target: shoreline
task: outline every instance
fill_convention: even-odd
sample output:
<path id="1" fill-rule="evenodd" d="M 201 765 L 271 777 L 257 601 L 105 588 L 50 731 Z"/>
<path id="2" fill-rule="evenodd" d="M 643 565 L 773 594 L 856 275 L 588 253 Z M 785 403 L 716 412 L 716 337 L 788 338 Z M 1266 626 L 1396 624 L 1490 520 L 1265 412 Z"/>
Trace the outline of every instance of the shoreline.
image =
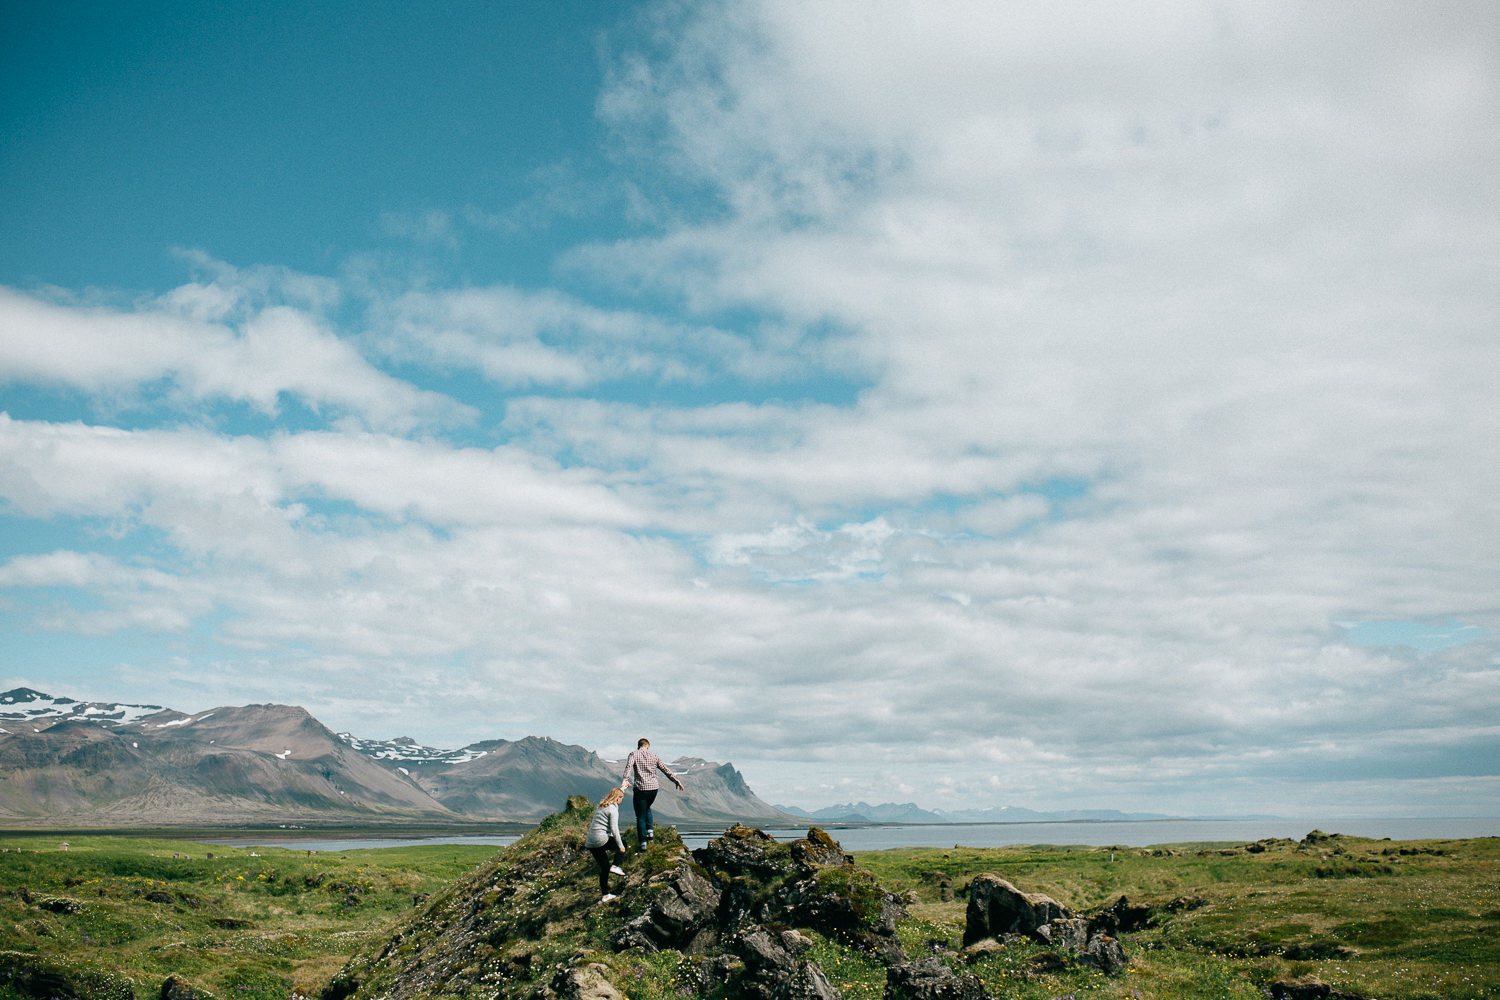
<path id="1" fill-rule="evenodd" d="M 1248 842 L 1268 837 L 1297 839 L 1312 830 L 1370 839 L 1403 840 L 1466 840 L 1500 836 L 1500 817 L 1425 817 L 1289 819 L 1264 817 L 1252 819 L 1189 818 L 1136 820 L 1021 820 L 951 823 L 861 823 L 846 821 L 822 823 L 808 817 L 797 823 L 764 824 L 728 819 L 718 823 L 669 823 L 683 839 L 704 840 L 716 837 L 737 821 L 777 835 L 801 835 L 812 825 L 831 833 L 851 851 L 878 850 L 888 847 L 946 845 L 987 830 L 993 835 L 979 838 L 968 846 L 999 846 L 1023 842 L 1015 837 L 1036 832 L 1035 843 L 1078 844 L 1077 834 L 1108 833 L 1107 842 L 1131 845 L 1197 842 L 1203 833 L 1216 842 Z M 212 844 L 255 843 L 290 847 L 331 842 L 387 841 L 416 842 L 455 838 L 518 839 L 536 829 L 539 821 L 499 821 L 462 823 L 288 824 L 243 823 L 92 827 L 79 825 L 0 828 L 0 838 L 55 838 L 107 837 L 190 841 Z M 1137 839 L 1150 830 L 1149 841 Z"/>

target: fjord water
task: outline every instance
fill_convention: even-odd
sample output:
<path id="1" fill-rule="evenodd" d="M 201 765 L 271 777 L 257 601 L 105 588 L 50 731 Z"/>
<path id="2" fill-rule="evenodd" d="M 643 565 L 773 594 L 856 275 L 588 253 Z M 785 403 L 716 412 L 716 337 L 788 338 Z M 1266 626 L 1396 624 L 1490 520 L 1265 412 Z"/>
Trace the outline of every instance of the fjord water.
<path id="1" fill-rule="evenodd" d="M 904 847 L 995 847 L 1026 844 L 1142 847 L 1159 844 L 1215 842 L 1251 842 L 1266 838 L 1287 838 L 1299 840 L 1314 829 L 1329 833 L 1396 840 L 1459 839 L 1500 835 L 1500 818 L 1408 819 L 1339 819 L 1318 821 L 1277 819 L 1217 820 L 1153 820 L 1120 822 L 1094 821 L 854 827 L 828 830 L 846 851 L 865 851 Z M 801 836 L 806 830 L 784 831 L 789 836 Z M 783 831 L 769 831 L 781 839 Z"/>
<path id="2" fill-rule="evenodd" d="M 1458 839 L 1500 836 L 1500 818 L 1367 818 L 1311 820 L 1301 819 L 1157 820 L 1119 822 L 1097 821 L 849 826 L 831 824 L 824 827 L 847 851 L 855 852 L 907 847 L 996 847 L 1027 844 L 1141 847 L 1160 844 L 1219 842 L 1246 843 L 1267 838 L 1300 839 L 1313 830 L 1379 839 L 1405 840 Z M 222 839 L 216 842 L 236 847 L 271 846 L 322 851 L 451 844 L 504 846 L 516 841 L 516 836 L 454 836 L 410 838 L 371 837 L 328 840 L 301 838 Z M 691 848 L 700 848 L 723 831 L 696 828 L 682 830 L 683 841 Z M 805 836 L 807 826 L 766 829 L 780 841 Z"/>

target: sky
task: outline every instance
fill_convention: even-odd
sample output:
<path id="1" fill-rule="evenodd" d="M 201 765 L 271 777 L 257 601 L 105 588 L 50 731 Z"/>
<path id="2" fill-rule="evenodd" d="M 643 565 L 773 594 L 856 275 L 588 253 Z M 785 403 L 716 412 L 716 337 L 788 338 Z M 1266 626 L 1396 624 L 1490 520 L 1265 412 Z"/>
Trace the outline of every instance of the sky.
<path id="1" fill-rule="evenodd" d="M 765 801 L 808 808 L 865 800 L 945 808 L 1115 809 L 1184 815 L 1500 816 L 1500 33 L 1500 6 L 1481 2 L 965 2 L 961 0 L 557 0 L 542 4 L 70 2 L 6 6 L 0 46 L 0 683 L 83 700 L 158 704 L 184 711 L 269 702 L 301 705 L 335 731 L 449 747 L 539 734 L 619 758 L 646 735 L 659 753 L 733 763 Z"/>

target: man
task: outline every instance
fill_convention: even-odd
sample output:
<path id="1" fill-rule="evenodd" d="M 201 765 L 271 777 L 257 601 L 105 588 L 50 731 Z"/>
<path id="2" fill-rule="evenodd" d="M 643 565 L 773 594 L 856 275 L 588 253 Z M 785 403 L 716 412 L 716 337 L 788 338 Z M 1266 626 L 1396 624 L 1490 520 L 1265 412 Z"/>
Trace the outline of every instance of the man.
<path id="1" fill-rule="evenodd" d="M 651 807 L 660 789 L 656 771 L 663 773 L 675 784 L 679 791 L 685 791 L 683 784 L 651 750 L 649 740 L 641 737 L 636 750 L 627 757 L 621 785 L 622 790 L 632 786 L 632 803 L 636 816 L 639 850 L 645 852 L 654 833 L 654 823 Z"/>

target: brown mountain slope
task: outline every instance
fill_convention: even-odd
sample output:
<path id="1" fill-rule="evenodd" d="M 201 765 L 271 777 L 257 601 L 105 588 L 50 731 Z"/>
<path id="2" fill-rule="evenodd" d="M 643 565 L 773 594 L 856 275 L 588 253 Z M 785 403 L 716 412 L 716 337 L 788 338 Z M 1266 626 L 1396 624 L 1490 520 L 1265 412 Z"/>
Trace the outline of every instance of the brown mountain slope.
<path id="1" fill-rule="evenodd" d="M 61 824 L 125 826 L 242 823 L 366 822 L 397 819 L 458 820 L 407 778 L 348 748 L 302 710 L 273 705 L 272 711 L 236 710 L 215 727 L 174 726 L 164 735 L 135 727 L 110 730 L 89 722 L 64 721 L 37 732 L 26 729 L 0 735 L 0 816 Z M 252 746 L 232 745 L 241 735 L 248 742 L 281 747 L 274 753 Z"/>
<path id="2" fill-rule="evenodd" d="M 530 821 L 546 816 L 571 794 L 597 798 L 620 780 L 622 763 L 607 761 L 585 748 L 538 737 L 475 744 L 461 751 L 432 750 L 408 741 L 376 743 L 333 733 L 301 707 L 271 704 L 218 708 L 190 715 L 157 707 L 74 702 L 24 688 L 0 694 L 0 822 L 18 825 L 134 826 L 301 825 Z M 714 824 L 727 820 L 795 822 L 757 798 L 732 766 L 685 758 L 670 764 L 688 785 L 688 795 L 665 788 L 654 809 L 663 821 Z"/>

